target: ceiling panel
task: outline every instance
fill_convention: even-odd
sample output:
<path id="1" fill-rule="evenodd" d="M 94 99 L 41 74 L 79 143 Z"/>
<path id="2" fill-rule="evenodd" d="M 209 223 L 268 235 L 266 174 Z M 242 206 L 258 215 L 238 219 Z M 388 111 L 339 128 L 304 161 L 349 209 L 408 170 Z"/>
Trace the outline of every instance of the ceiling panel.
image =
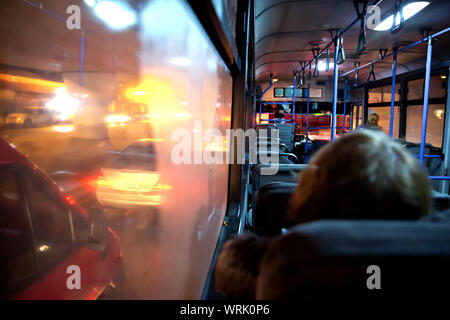
<path id="1" fill-rule="evenodd" d="M 310 60 L 313 56 L 311 51 L 313 42 L 323 41 L 322 49 L 331 39 L 329 28 L 345 29 L 357 16 L 351 0 L 314 0 L 290 1 L 257 0 L 255 4 L 255 37 L 256 59 L 256 76 L 259 81 L 268 81 L 270 72 L 280 79 L 292 79 L 292 70 L 299 70 L 299 60 Z M 379 48 L 386 48 L 391 49 L 395 46 L 402 46 L 420 40 L 420 29 L 425 28 L 432 29 L 431 33 L 448 27 L 450 19 L 450 0 L 432 0 L 430 5 L 413 18 L 409 19 L 399 33 L 393 35 L 388 31 L 380 32 L 367 29 L 367 52 L 357 60 L 354 59 L 359 32 L 359 22 L 344 35 L 344 48 L 349 59 L 344 64 L 339 66 L 340 70 L 348 71 L 353 68 L 353 61 L 359 61 L 363 64 L 379 57 Z M 424 60 L 426 53 L 426 44 L 421 44 L 399 55 L 399 65 L 398 72 L 401 73 L 424 66 Z M 434 63 L 448 60 L 450 39 L 450 34 L 442 37 L 434 47 L 433 55 Z M 375 71 L 378 77 L 390 76 L 392 59 L 388 58 L 384 61 L 375 65 Z M 383 17 L 391 13 L 394 5 L 394 0 L 383 0 L 379 5 Z M 368 70 L 362 70 L 360 74 L 361 78 L 367 77 Z M 332 76 L 333 69 L 328 73 L 322 72 L 321 75 Z M 335 51 L 332 45 L 331 51 Z"/>

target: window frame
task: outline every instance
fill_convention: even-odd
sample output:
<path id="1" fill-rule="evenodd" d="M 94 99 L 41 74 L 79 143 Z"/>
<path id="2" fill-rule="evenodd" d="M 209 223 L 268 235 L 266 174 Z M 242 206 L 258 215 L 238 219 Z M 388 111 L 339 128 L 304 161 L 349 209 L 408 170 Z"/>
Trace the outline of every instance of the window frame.
<path id="1" fill-rule="evenodd" d="M 17 164 L 4 164 L 0 166 L 0 170 L 5 170 L 12 172 L 13 177 L 16 183 L 18 192 L 23 208 L 23 212 L 24 218 L 26 222 L 27 232 L 29 232 L 30 238 L 31 252 L 33 264 L 31 267 L 31 273 L 25 277 L 12 287 L 6 289 L 6 294 L 9 296 L 16 294 L 26 288 L 32 283 L 38 279 L 40 275 L 40 271 L 38 261 L 38 257 L 35 249 L 36 245 L 35 237 L 30 218 L 28 212 L 27 203 L 25 202 L 22 185 L 20 179 L 20 171 L 25 167 Z"/>

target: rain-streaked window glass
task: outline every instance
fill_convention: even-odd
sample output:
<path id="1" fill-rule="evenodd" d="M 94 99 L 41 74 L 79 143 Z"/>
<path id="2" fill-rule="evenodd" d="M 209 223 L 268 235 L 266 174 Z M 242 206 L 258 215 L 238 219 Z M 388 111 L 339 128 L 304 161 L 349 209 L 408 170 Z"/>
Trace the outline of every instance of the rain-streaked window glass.
<path id="1" fill-rule="evenodd" d="M 445 98 L 447 89 L 447 79 L 446 75 L 439 74 L 437 75 L 432 75 L 430 78 L 430 85 L 429 98 Z M 408 82 L 408 100 L 423 100 L 424 96 L 424 79 L 413 80 Z"/>
<path id="2" fill-rule="evenodd" d="M 391 102 L 392 91 L 392 87 L 393 86 L 390 85 L 386 86 L 376 88 L 370 89 L 369 90 L 369 103 L 374 103 Z M 400 96 L 399 92 L 400 86 L 398 82 L 396 85 L 395 101 L 400 101 Z"/>
<path id="3" fill-rule="evenodd" d="M 414 80 L 408 81 L 408 87 L 407 100 L 423 100 L 424 84 L 424 79 L 416 79 L 418 80 Z"/>
<path id="4" fill-rule="evenodd" d="M 39 251 L 50 254 L 55 247 L 69 243 L 71 233 L 82 233 L 81 254 L 74 255 L 69 251 L 65 252 L 74 264 L 93 263 L 83 272 L 101 287 L 124 272 L 126 280 L 120 288 L 125 299 L 195 299 L 200 298 L 225 214 L 228 188 L 227 139 L 225 132 L 231 121 L 232 79 L 229 71 L 188 3 L 181 0 L 101 1 L 76 0 L 69 2 L 56 0 L 30 1 L 5 0 L 0 2 L 0 137 L 15 146 L 0 150 L 0 156 L 14 159 L 16 152 L 24 153 L 29 169 L 35 164 L 58 184 L 46 178 L 39 182 L 24 176 L 32 217 L 38 229 Z M 92 240 L 103 241 L 97 229 L 89 229 L 90 237 L 85 236 L 91 208 L 101 208 L 111 229 L 105 233 L 109 250 L 103 251 L 92 244 Z M 218 2 L 233 33 L 236 2 Z M 57 200 L 67 195 L 68 204 L 84 208 L 88 215 L 69 215 L 65 204 Z M 55 271 L 66 267 L 58 259 L 44 270 L 52 281 Z M 73 291 L 53 292 L 53 297 L 72 297 Z M 79 20 L 74 8 L 68 11 L 68 5 L 79 6 Z M 35 283 L 37 287 L 42 285 L 38 277 Z M 97 255 L 106 255 L 102 261 Z M 56 284 L 64 289 L 65 283 Z"/>
<path id="5" fill-rule="evenodd" d="M 443 140 L 443 132 L 445 116 L 445 105 L 437 105 L 429 104 L 428 115 L 426 139 L 426 143 L 429 143 L 435 147 L 441 148 Z M 421 140 L 423 105 L 408 105 L 407 112 L 407 117 L 406 140 L 410 142 L 419 143 Z"/>
<path id="6" fill-rule="evenodd" d="M 25 197 L 33 231 L 36 251 L 41 264 L 45 265 L 66 256 L 68 250 L 72 244 L 72 236 L 69 217 L 69 209 L 43 182 L 37 175 L 31 173 L 27 170 L 22 173 Z"/>

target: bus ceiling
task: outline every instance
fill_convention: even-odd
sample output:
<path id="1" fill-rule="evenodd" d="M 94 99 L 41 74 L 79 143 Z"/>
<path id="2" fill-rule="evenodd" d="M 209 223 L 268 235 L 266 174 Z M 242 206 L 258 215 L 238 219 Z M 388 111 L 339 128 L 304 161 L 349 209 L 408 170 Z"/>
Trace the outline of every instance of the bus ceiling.
<path id="1" fill-rule="evenodd" d="M 290 81 L 293 69 L 299 71 L 301 80 L 307 77 L 310 70 L 313 76 L 325 77 L 334 75 L 335 40 L 339 38 L 338 55 L 338 70 L 352 80 L 357 79 L 359 85 L 369 80 L 392 77 L 392 58 L 396 49 L 403 52 L 397 56 L 396 65 L 398 74 L 424 67 L 427 55 L 426 40 L 428 34 L 435 34 L 448 28 L 447 14 L 450 10 L 450 2 L 445 0 L 423 1 L 390 0 L 360 1 L 321 1 L 285 1 L 281 2 L 255 1 L 255 22 L 256 78 L 260 83 L 269 82 L 271 73 L 275 79 Z M 434 56 L 432 63 L 437 64 L 450 58 L 447 48 L 450 41 L 450 37 L 442 36 L 433 49 Z M 374 68 L 370 67 L 373 61 L 377 62 Z M 358 72 L 348 72 L 356 69 L 359 64 Z M 395 24 L 392 16 L 396 15 Z"/>

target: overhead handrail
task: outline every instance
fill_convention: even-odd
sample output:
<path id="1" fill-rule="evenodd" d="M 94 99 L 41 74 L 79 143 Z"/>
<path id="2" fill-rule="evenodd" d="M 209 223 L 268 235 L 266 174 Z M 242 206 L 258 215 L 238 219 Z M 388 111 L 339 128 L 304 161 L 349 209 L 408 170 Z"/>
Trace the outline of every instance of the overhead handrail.
<path id="1" fill-rule="evenodd" d="M 363 0 L 365 1 L 354 1 L 355 10 L 357 11 L 358 15 L 360 18 L 360 31 L 356 50 L 358 54 L 362 54 L 366 49 L 367 46 L 366 35 L 365 20 L 367 12 L 367 8 L 368 0 Z M 362 3 L 363 4 L 362 9 L 360 5 L 360 4 Z"/>
<path id="2" fill-rule="evenodd" d="M 372 77 L 373 80 L 371 81 L 375 82 L 376 81 L 376 77 L 374 71 L 374 66 L 372 63 L 370 71 L 368 75 L 367 82 L 370 82 Z"/>
<path id="3" fill-rule="evenodd" d="M 406 46 L 397 50 L 397 54 L 407 50 L 417 45 L 428 41 L 429 37 L 433 39 L 441 35 L 450 31 L 450 27 L 448 27 L 432 35 L 427 36 L 416 42 Z M 394 52 L 390 52 L 392 53 L 387 54 L 382 57 L 376 59 L 363 65 L 361 65 L 340 75 L 339 77 L 343 77 L 357 71 L 367 67 L 383 60 L 394 55 Z"/>
<path id="4" fill-rule="evenodd" d="M 330 42 L 323 48 L 310 60 L 306 63 L 305 68 L 311 65 L 313 61 L 321 56 L 326 50 L 330 48 L 333 43 L 335 42 L 335 38 L 332 38 Z M 336 38 L 342 36 L 359 21 L 360 21 L 361 17 L 357 16 L 346 28 L 341 31 L 337 33 Z M 373 6 L 377 6 L 384 0 L 375 0 L 371 2 L 372 7 Z"/>
<path id="5" fill-rule="evenodd" d="M 338 39 L 338 59 L 336 63 L 337 64 L 339 65 L 344 63 L 346 59 L 345 54 L 345 52 L 343 44 L 343 35 L 341 35 Z"/>

